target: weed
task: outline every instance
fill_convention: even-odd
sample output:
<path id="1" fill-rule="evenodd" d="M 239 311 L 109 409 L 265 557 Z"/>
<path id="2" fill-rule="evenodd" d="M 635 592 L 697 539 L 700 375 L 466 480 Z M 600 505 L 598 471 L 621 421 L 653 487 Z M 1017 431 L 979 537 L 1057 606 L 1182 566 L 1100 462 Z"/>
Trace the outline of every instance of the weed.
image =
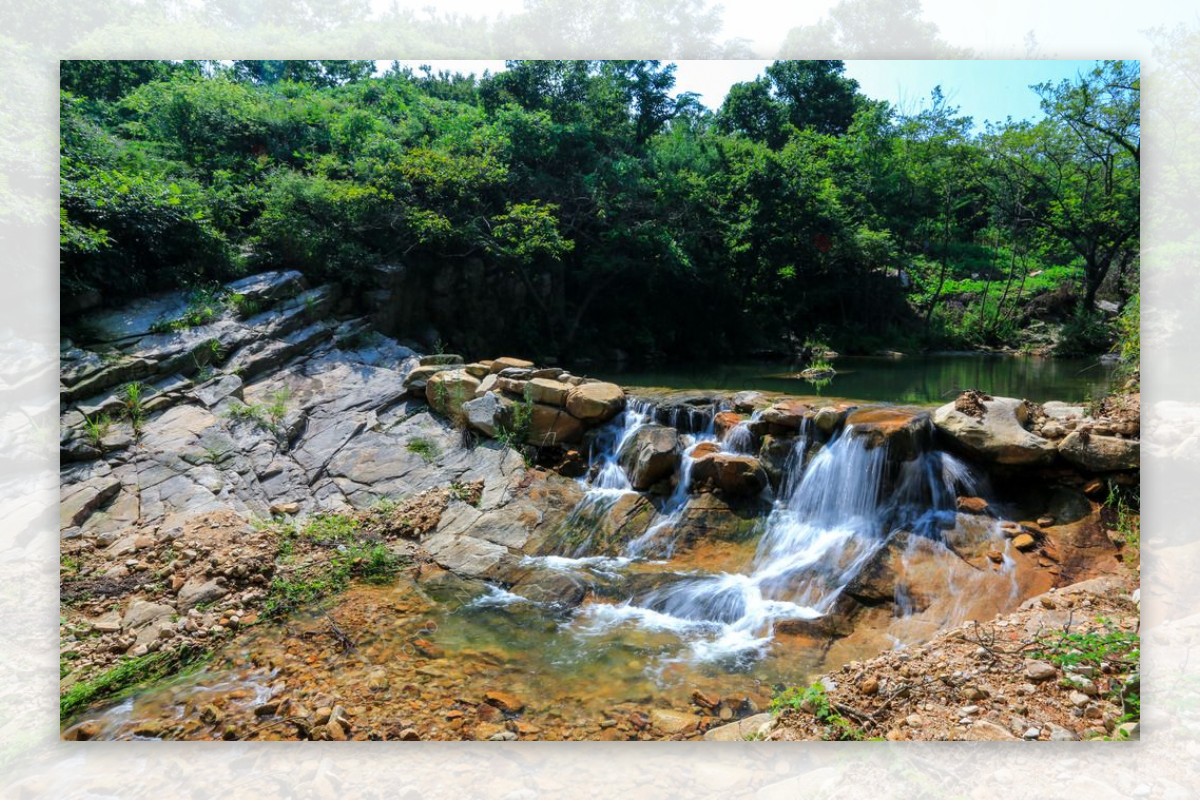
<path id="1" fill-rule="evenodd" d="M 269 403 L 265 404 L 233 404 L 226 415 L 235 420 L 252 422 L 259 427 L 276 434 L 278 433 L 278 426 L 287 413 L 287 402 L 291 395 L 291 390 L 284 388 L 271 393 L 268 397 Z"/>
<path id="2" fill-rule="evenodd" d="M 497 425 L 495 439 L 504 445 L 521 453 L 527 467 L 531 465 L 531 458 L 524 446 L 529 437 L 531 432 L 533 408 L 533 401 L 527 388 L 524 400 L 511 406 L 508 411 L 508 422 Z"/>
<path id="3" fill-rule="evenodd" d="M 168 333 L 180 331 L 206 324 L 220 316 L 226 306 L 226 296 L 223 290 L 217 287 L 195 289 L 189 296 L 187 304 L 181 316 L 172 320 L 159 320 L 150 326 L 151 333 Z"/>
<path id="4" fill-rule="evenodd" d="M 817 356 L 811 360 L 805 369 L 806 372 L 829 372 L 834 370 L 833 365 L 830 360 L 822 356 Z"/>
<path id="5" fill-rule="evenodd" d="M 348 515 L 333 513 L 314 516 L 300 530 L 300 534 L 304 537 L 319 545 L 331 545 L 354 540 L 359 531 L 359 523 L 355 518 Z"/>
<path id="6" fill-rule="evenodd" d="M 277 425 L 287 413 L 287 402 L 291 397 L 291 390 L 285 387 L 272 392 L 268 397 L 270 402 L 266 408 L 266 412 L 273 424 Z"/>
<path id="7" fill-rule="evenodd" d="M 111 419 L 106 415 L 101 414 L 94 418 L 90 418 L 85 415 L 84 424 L 84 434 L 89 443 L 98 450 L 103 451 L 103 445 L 102 440 L 108 435 L 111 425 Z"/>
<path id="8" fill-rule="evenodd" d="M 406 443 L 406 450 L 419 456 L 427 462 L 431 462 L 440 456 L 440 450 L 435 442 L 429 439 L 422 437 L 414 437 Z"/>
<path id="9" fill-rule="evenodd" d="M 247 318 L 258 314 L 261 309 L 260 304 L 255 300 L 240 293 L 232 293 L 226 299 L 226 306 L 232 310 L 239 318 Z"/>
<path id="10" fill-rule="evenodd" d="M 146 386 L 139 381 L 134 381 L 127 384 L 122 388 L 120 397 L 127 418 L 130 422 L 136 435 L 140 434 L 146 415 L 144 404 Z"/>
<path id="11" fill-rule="evenodd" d="M 862 730 L 852 725 L 849 720 L 839 713 L 829 699 L 825 687 L 819 681 L 806 688 L 788 687 L 772 699 L 770 709 L 775 714 L 788 709 L 804 711 L 812 714 L 818 721 L 828 726 L 826 739 L 841 740 L 864 740 L 865 736 Z"/>
<path id="12" fill-rule="evenodd" d="M 60 571 L 63 576 L 72 576 L 76 575 L 80 572 L 82 565 L 81 560 L 76 557 L 70 556 L 62 556 L 60 562 Z"/>
<path id="13" fill-rule="evenodd" d="M 1039 648 L 1031 652 L 1033 658 L 1046 660 L 1064 669 L 1079 667 L 1098 667 L 1105 662 L 1121 668 L 1136 668 L 1140 658 L 1140 643 L 1138 633 L 1121 630 L 1106 618 L 1098 618 L 1099 629 L 1091 631 L 1072 633 L 1066 630 L 1060 635 L 1042 638 L 1039 643 Z"/>
<path id="14" fill-rule="evenodd" d="M 1140 551 L 1140 518 L 1136 510 L 1126 499 L 1125 495 L 1115 483 L 1110 483 L 1108 495 L 1104 505 L 1115 512 L 1115 529 L 1120 535 L 1125 547 L 1135 550 Z"/>
<path id="15" fill-rule="evenodd" d="M 177 673 L 186 668 L 199 665 L 210 656 L 211 652 L 202 650 L 194 646 L 185 646 L 178 649 L 151 653 L 138 657 L 126 657 L 108 670 L 88 680 L 72 685 L 60 698 L 60 719 L 65 721 L 71 714 L 104 700 L 112 699 L 140 685 L 144 685 Z"/>

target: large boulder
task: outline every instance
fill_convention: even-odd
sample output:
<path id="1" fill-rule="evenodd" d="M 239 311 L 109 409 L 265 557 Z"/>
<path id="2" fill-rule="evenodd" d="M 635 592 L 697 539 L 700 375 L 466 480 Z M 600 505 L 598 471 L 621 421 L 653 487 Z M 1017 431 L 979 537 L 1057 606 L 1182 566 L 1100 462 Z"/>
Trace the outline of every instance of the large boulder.
<path id="1" fill-rule="evenodd" d="M 618 455 L 618 461 L 626 473 L 633 488 L 640 491 L 646 490 L 659 481 L 670 476 L 674 471 L 680 459 L 678 435 L 675 429 L 651 423 L 639 429 L 625 442 Z"/>
<path id="2" fill-rule="evenodd" d="M 931 432 L 929 412 L 895 407 L 869 407 L 855 410 L 847 416 L 846 426 L 851 429 L 853 437 L 864 440 L 869 449 L 886 446 L 890 457 L 897 460 L 910 459 L 926 448 Z"/>
<path id="3" fill-rule="evenodd" d="M 1029 421 L 1029 408 L 1026 400 L 998 397 L 979 401 L 978 405 L 983 407 L 982 414 L 959 411 L 954 401 L 935 410 L 933 421 L 939 433 L 967 455 L 997 464 L 1016 465 L 1042 463 L 1052 460 L 1056 450 L 1054 443 L 1030 432 L 1025 427 Z"/>
<path id="4" fill-rule="evenodd" d="M 1139 440 L 1130 440 L 1075 431 L 1069 434 L 1058 443 L 1058 451 L 1066 461 L 1091 472 L 1107 472 L 1139 469 L 1140 461 Z"/>
<path id="5" fill-rule="evenodd" d="M 526 442 L 538 446 L 549 446 L 579 442 L 583 432 L 583 425 L 580 420 L 558 407 L 537 403 L 532 403 Z"/>
<path id="6" fill-rule="evenodd" d="M 454 419 L 460 418 L 463 414 L 462 408 L 465 403 L 473 399 L 480 384 L 479 380 L 463 369 L 452 369 L 436 373 L 429 378 L 425 390 L 425 397 L 431 408 L 444 416 Z"/>
<path id="7" fill-rule="evenodd" d="M 532 377 L 527 385 L 527 390 L 530 398 L 535 402 L 560 407 L 565 405 L 570 386 L 553 379 L 541 377 Z"/>
<path id="8" fill-rule="evenodd" d="M 705 489 L 716 490 L 733 497 L 744 497 L 756 495 L 768 484 L 768 478 L 758 459 L 752 456 L 726 453 L 710 453 L 694 461 L 691 468 L 692 488 L 700 490 Z"/>
<path id="9" fill-rule="evenodd" d="M 625 393 L 619 386 L 605 382 L 591 382 L 574 386 L 569 390 L 566 400 L 566 408 L 572 415 L 593 425 L 609 420 L 623 409 L 625 404 Z"/>

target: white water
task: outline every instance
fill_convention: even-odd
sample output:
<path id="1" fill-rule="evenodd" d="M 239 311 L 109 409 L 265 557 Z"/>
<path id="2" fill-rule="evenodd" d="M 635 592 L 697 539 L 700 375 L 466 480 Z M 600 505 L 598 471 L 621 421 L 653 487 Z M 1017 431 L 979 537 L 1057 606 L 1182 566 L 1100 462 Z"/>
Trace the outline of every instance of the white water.
<path id="1" fill-rule="evenodd" d="M 779 620 L 811 620 L 828 613 L 846 587 L 899 530 L 911 532 L 915 540 L 949 554 L 942 532 L 954 526 L 956 494 L 978 494 L 977 480 L 964 463 L 946 453 L 927 451 L 893 469 L 885 447 L 870 448 L 848 428 L 813 456 L 808 455 L 816 433 L 806 420 L 787 459 L 780 489 L 748 573 L 670 574 L 656 587 L 617 604 L 591 602 L 578 610 L 569 625 L 580 636 L 591 637 L 628 625 L 676 634 L 687 647 L 683 659 L 702 661 L 752 659 L 767 652 Z M 714 442 L 711 413 L 678 407 L 664 415 L 651 404 L 632 400 L 627 411 L 599 434 L 590 456 L 588 492 L 567 523 L 578 526 L 599 520 L 620 497 L 633 491 L 617 460 L 621 447 L 644 426 L 661 419 L 692 432 L 680 436 L 684 447 L 674 489 L 644 533 L 629 542 L 620 557 L 597 557 L 588 553 L 589 539 L 567 554 L 536 558 L 549 568 L 590 572 L 612 578 L 634 561 L 671 557 L 676 545 L 677 528 L 688 502 L 693 449 L 701 442 Z M 726 432 L 718 447 L 727 452 L 752 453 L 754 439 L 745 421 Z M 896 608 L 903 614 L 907 604 L 899 587 Z M 1012 560 L 1006 557 L 1004 572 L 1011 573 Z M 948 592 L 959 591 L 948 577 Z"/>

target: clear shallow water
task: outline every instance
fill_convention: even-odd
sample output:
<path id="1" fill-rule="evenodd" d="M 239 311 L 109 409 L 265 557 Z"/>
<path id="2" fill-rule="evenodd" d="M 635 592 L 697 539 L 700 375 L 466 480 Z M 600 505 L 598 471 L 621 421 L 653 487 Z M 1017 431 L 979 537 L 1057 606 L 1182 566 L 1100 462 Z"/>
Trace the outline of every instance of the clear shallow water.
<path id="1" fill-rule="evenodd" d="M 1055 400 L 1077 403 L 1106 393 L 1114 368 L 1093 359 L 990 355 L 917 355 L 896 359 L 877 357 L 840 357 L 833 362 L 837 373 L 826 385 L 790 376 L 805 366 L 783 362 L 745 362 L 733 364 L 702 364 L 661 368 L 596 368 L 595 376 L 627 386 L 739 391 L 748 389 L 891 403 L 933 405 L 948 402 L 960 391 L 973 388 L 995 395 L 1023 398 L 1036 402 Z"/>

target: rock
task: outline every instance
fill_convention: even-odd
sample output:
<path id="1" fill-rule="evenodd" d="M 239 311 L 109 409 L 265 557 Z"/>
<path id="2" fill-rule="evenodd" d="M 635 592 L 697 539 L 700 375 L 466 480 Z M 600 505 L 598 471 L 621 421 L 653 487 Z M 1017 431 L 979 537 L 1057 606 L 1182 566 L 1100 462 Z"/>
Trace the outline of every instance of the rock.
<path id="1" fill-rule="evenodd" d="M 1107 490 L 1107 486 L 1103 480 L 1099 479 L 1093 479 L 1083 486 L 1083 491 L 1086 496 L 1094 500 L 1102 499 L 1106 496 Z"/>
<path id="2" fill-rule="evenodd" d="M 137 628 L 161 618 L 168 617 L 176 613 L 175 609 L 168 605 L 152 603 L 141 599 L 131 601 L 122 620 L 122 626 L 126 629 Z"/>
<path id="3" fill-rule="evenodd" d="M 497 374 L 499 378 L 505 378 L 518 381 L 526 382 L 532 378 L 534 372 L 532 369 L 511 367 L 500 370 Z"/>
<path id="4" fill-rule="evenodd" d="M 816 411 L 813 417 L 813 421 L 816 428 L 822 433 L 826 435 L 832 434 L 842 422 L 848 413 L 848 409 L 829 407 L 824 407 Z"/>
<path id="5" fill-rule="evenodd" d="M 920 715 L 912 714 L 905 718 L 905 723 L 911 728 L 920 728 L 924 722 Z"/>
<path id="6" fill-rule="evenodd" d="M 210 725 L 219 725 L 223 719 L 223 714 L 215 705 L 210 703 L 203 706 L 200 710 L 199 715 L 201 722 Z"/>
<path id="7" fill-rule="evenodd" d="M 873 676 L 869 676 L 860 683 L 858 688 L 860 693 L 867 695 L 874 695 L 879 691 L 880 683 L 877 677 Z"/>
<path id="8" fill-rule="evenodd" d="M 562 408 L 538 403 L 532 404 L 526 443 L 541 447 L 579 442 L 583 432 L 582 422 Z"/>
<path id="9" fill-rule="evenodd" d="M 526 400 L 525 392 L 527 383 L 526 380 L 510 378 L 497 375 L 497 378 L 495 386 L 498 391 L 506 393 L 519 399 Z"/>
<path id="10" fill-rule="evenodd" d="M 712 453 L 703 456 L 693 462 L 691 469 L 692 488 L 715 489 L 734 497 L 746 497 L 756 495 L 768 484 L 767 475 L 756 458 L 751 456 L 723 453 Z"/>
<path id="11" fill-rule="evenodd" d="M 111 611 L 90 622 L 92 626 L 98 633 L 112 633 L 119 632 L 122 627 L 122 623 L 121 616 L 115 611 Z"/>
<path id="12" fill-rule="evenodd" d="M 463 364 L 463 359 L 461 355 L 451 354 L 431 354 L 420 357 L 418 364 L 423 367 L 430 366 L 457 366 Z"/>
<path id="13" fill-rule="evenodd" d="M 398 739 L 402 741 L 419 741 L 422 739 L 419 733 L 414 728 L 407 728 L 399 731 Z"/>
<path id="14" fill-rule="evenodd" d="M 429 379 L 433 376 L 444 371 L 453 370 L 454 366 L 444 365 L 433 365 L 414 368 L 408 373 L 404 381 L 404 385 L 414 394 L 423 395 Z"/>
<path id="15" fill-rule="evenodd" d="M 770 403 L 762 392 L 747 390 L 734 394 L 731 400 L 735 411 L 745 414 L 751 413 L 766 406 Z"/>
<path id="16" fill-rule="evenodd" d="M 1058 673 L 1057 669 L 1050 663 L 1038 660 L 1028 660 L 1025 665 L 1024 675 L 1031 681 L 1040 683 L 1046 681 L 1051 680 L 1057 677 Z"/>
<path id="17" fill-rule="evenodd" d="M 1020 533 L 1012 539 L 1013 547 L 1021 551 L 1028 551 L 1032 549 L 1036 546 L 1036 540 L 1030 533 Z"/>
<path id="18" fill-rule="evenodd" d="M 569 377 L 561 368 L 551 367 L 549 368 L 544 368 L 531 371 L 531 378 L 535 378 L 551 379 L 557 381 L 563 381 L 564 376 Z"/>
<path id="19" fill-rule="evenodd" d="M 1071 691 L 1068 695 L 1069 702 L 1074 706 L 1082 708 L 1088 704 L 1090 700 L 1089 696 L 1081 692 L 1075 691 Z"/>
<path id="20" fill-rule="evenodd" d="M 733 411 L 724 411 L 717 413 L 714 417 L 714 432 L 718 438 L 723 440 L 727 432 L 739 425 L 744 419 L 742 415 Z"/>
<path id="21" fill-rule="evenodd" d="M 231 397 L 242 399 L 243 382 L 240 376 L 234 375 L 222 375 L 196 387 L 191 394 L 205 406 L 210 409 L 226 398 Z"/>
<path id="22" fill-rule="evenodd" d="M 511 425 L 513 401 L 494 392 L 487 392 L 481 396 L 464 403 L 461 408 L 469 426 L 489 437 L 495 437 L 500 429 Z"/>
<path id="23" fill-rule="evenodd" d="M 341 721 L 332 719 L 325 725 L 325 731 L 330 740 L 339 741 L 345 741 L 349 738 L 345 727 Z"/>
<path id="24" fill-rule="evenodd" d="M 786 399 L 777 402 L 761 412 L 759 420 L 768 424 L 790 430 L 798 430 L 805 419 L 812 416 L 812 409 L 808 405 L 793 399 Z"/>
<path id="25" fill-rule="evenodd" d="M 999 464 L 1016 465 L 1043 463 L 1052 459 L 1056 449 L 1053 443 L 1026 430 L 1024 426 L 1030 417 L 1027 401 L 1010 398 L 994 398 L 980 402 L 985 410 L 981 419 L 958 410 L 955 402 L 944 405 L 934 412 L 933 421 L 940 435 L 969 456 Z"/>
<path id="26" fill-rule="evenodd" d="M 63 732 L 61 739 L 69 741 L 83 741 L 92 740 L 101 733 L 102 729 L 100 721 L 96 720 L 86 720 L 72 726 Z"/>
<path id="27" fill-rule="evenodd" d="M 886 446 L 891 459 L 898 461 L 911 459 L 924 449 L 929 436 L 929 416 L 927 412 L 895 407 L 869 407 L 854 410 L 848 414 L 845 424 L 854 437 L 864 439 L 869 449 Z"/>
<path id="28" fill-rule="evenodd" d="M 481 378 L 480 384 L 475 393 L 476 398 L 480 397 L 488 392 L 494 391 L 499 392 L 499 385 L 498 387 L 499 375 L 489 373 Z"/>
<path id="29" fill-rule="evenodd" d="M 285 515 L 295 515 L 300 511 L 301 507 L 299 503 L 294 501 L 289 502 L 273 503 L 270 507 L 269 511 L 272 516 Z"/>
<path id="30" fill-rule="evenodd" d="M 1040 516 L 1036 522 L 1038 526 L 1043 528 L 1053 526 L 1056 522 L 1054 517 L 1050 516 Z"/>
<path id="31" fill-rule="evenodd" d="M 998 724 L 985 720 L 975 720 L 968 729 L 964 739 L 976 741 L 1015 741 L 1019 739 Z"/>
<path id="32" fill-rule="evenodd" d="M 534 377 L 528 382 L 527 389 L 529 398 L 535 402 L 561 407 L 565 405 L 568 393 L 569 387 L 553 379 Z"/>
<path id="33" fill-rule="evenodd" d="M 200 604 L 206 603 L 220 599 L 226 595 L 227 591 L 216 578 L 204 581 L 199 576 L 191 579 L 180 588 L 177 597 L 177 608 L 179 612 L 183 612 Z"/>
<path id="34" fill-rule="evenodd" d="M 1022 737 L 1025 740 L 1035 740 L 1039 739 L 1041 732 L 1040 728 L 1032 726 L 1028 728 L 1023 732 Z"/>
<path id="35" fill-rule="evenodd" d="M 462 406 L 475 397 L 475 391 L 480 385 L 480 380 L 461 369 L 441 371 L 430 377 L 425 388 L 425 397 L 432 409 L 453 420 L 463 418 Z"/>
<path id="36" fill-rule="evenodd" d="M 705 741 L 731 741 L 738 742 L 763 736 L 772 728 L 774 721 L 772 713 L 760 713 L 729 724 L 710 729 L 702 736 Z"/>
<path id="37" fill-rule="evenodd" d="M 651 424 L 638 429 L 626 442 L 618 454 L 618 461 L 628 476 L 633 489 L 643 492 L 659 481 L 671 475 L 679 462 L 678 436 L 675 429 L 655 424 Z"/>
<path id="38" fill-rule="evenodd" d="M 595 425 L 609 420 L 623 409 L 625 404 L 625 393 L 619 386 L 605 382 L 591 382 L 572 387 L 567 394 L 566 408 L 575 417 L 586 422 L 590 425 Z"/>
<path id="39" fill-rule="evenodd" d="M 700 721 L 698 717 L 690 713 L 681 712 L 665 709 L 655 709 L 650 712 L 650 721 L 653 728 L 665 735 L 675 735 L 691 733 L 698 727 Z"/>
<path id="40" fill-rule="evenodd" d="M 975 497 L 959 497 L 956 501 L 956 507 L 959 512 L 963 512 L 969 514 L 979 515 L 987 513 L 989 507 L 987 501 L 981 498 Z"/>
<path id="41" fill-rule="evenodd" d="M 1079 405 L 1073 405 L 1058 401 L 1049 401 L 1041 405 L 1042 409 L 1046 416 L 1051 419 L 1060 422 L 1070 420 L 1078 420 L 1086 417 L 1086 411 L 1084 407 Z"/>
<path id="42" fill-rule="evenodd" d="M 1140 442 L 1136 440 L 1121 439 L 1116 437 L 1087 434 L 1076 431 L 1068 435 L 1058 443 L 1058 452 L 1067 461 L 1085 470 L 1092 472 L 1107 472 L 1139 469 L 1140 461 Z"/>
<path id="43" fill-rule="evenodd" d="M 535 603 L 551 604 L 564 608 L 575 608 L 583 601 L 588 590 L 588 584 L 578 576 L 568 571 L 547 569 L 531 571 L 521 578 L 510 588 L 512 592 Z"/>
<path id="44" fill-rule="evenodd" d="M 463 369 L 471 375 L 482 380 L 492 373 L 490 373 L 490 365 L 479 362 L 463 365 Z"/>
<path id="45" fill-rule="evenodd" d="M 499 709 L 503 712 L 511 714 L 516 714 L 522 711 L 526 706 L 525 702 L 514 695 L 503 691 L 493 690 L 487 690 L 484 694 L 484 698 L 485 702 Z"/>
<path id="46" fill-rule="evenodd" d="M 533 362 L 513 357 L 502 357 L 492 361 L 489 367 L 490 373 L 498 373 L 502 370 L 509 368 L 531 369 L 535 366 Z"/>

